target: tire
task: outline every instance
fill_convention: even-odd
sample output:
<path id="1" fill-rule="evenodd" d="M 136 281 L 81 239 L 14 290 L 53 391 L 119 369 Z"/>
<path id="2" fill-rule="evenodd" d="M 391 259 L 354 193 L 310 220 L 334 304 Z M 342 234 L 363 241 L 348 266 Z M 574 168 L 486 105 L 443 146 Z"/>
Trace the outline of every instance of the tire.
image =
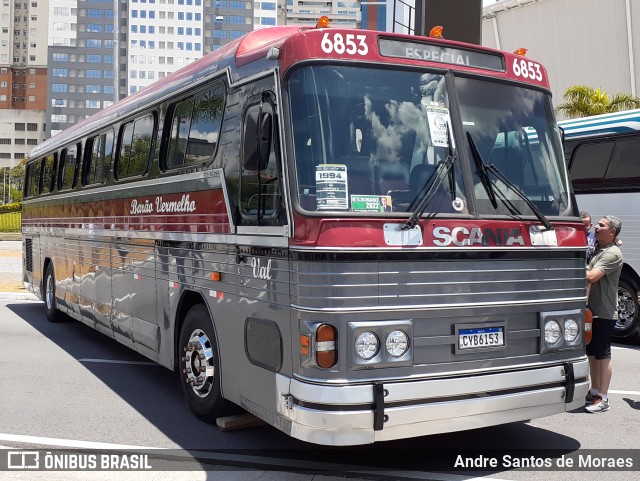
<path id="1" fill-rule="evenodd" d="M 46 268 L 43 286 L 43 299 L 45 303 L 45 310 L 48 321 L 53 322 L 58 322 L 62 320 L 63 315 L 57 308 L 57 302 L 55 294 L 55 276 L 53 264 L 51 261 Z"/>
<path id="2" fill-rule="evenodd" d="M 220 385 L 220 363 L 217 340 L 214 333 L 213 324 L 206 307 L 198 303 L 187 312 L 181 329 L 178 348 L 180 380 L 186 403 L 194 414 L 200 419 L 211 424 L 215 423 L 216 419 L 229 413 L 231 404 L 222 397 Z"/>
<path id="3" fill-rule="evenodd" d="M 613 335 L 615 339 L 627 342 L 634 342 L 640 339 L 640 310 L 637 300 L 638 285 L 633 279 L 623 273 L 620 278 L 618 286 L 618 319 L 614 328 Z"/>

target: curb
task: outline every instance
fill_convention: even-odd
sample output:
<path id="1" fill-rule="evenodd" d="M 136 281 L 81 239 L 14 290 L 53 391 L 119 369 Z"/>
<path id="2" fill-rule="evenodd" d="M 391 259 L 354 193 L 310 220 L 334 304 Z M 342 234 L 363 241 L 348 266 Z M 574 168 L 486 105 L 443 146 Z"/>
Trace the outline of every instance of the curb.
<path id="1" fill-rule="evenodd" d="M 22 233 L 0 233 L 0 241 L 22 241 Z"/>

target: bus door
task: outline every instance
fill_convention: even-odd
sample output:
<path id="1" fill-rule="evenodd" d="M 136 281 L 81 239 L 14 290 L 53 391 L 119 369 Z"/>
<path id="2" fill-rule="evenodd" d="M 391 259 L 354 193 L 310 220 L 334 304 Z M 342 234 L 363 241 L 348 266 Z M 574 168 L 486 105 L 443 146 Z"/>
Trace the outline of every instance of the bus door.
<path id="1" fill-rule="evenodd" d="M 247 410 L 255 413 L 258 405 L 276 413 L 276 390 L 275 374 L 283 370 L 290 373 L 291 357 L 286 346 L 290 346 L 290 312 L 288 242 L 289 224 L 283 193 L 283 169 L 280 152 L 280 132 L 276 98 L 271 79 L 265 79 L 266 86 L 259 90 L 254 88 L 245 98 L 241 130 L 242 134 L 237 225 L 238 240 L 237 271 L 240 278 L 239 283 L 238 311 L 242 320 L 235 327 L 234 336 L 241 336 L 244 348 L 231 355 L 236 358 L 230 369 L 237 369 L 230 378 L 228 369 L 222 376 L 228 380 L 239 385 L 239 403 Z M 231 365 L 226 362 L 223 370 Z M 264 417 L 264 408 L 259 412 Z"/>

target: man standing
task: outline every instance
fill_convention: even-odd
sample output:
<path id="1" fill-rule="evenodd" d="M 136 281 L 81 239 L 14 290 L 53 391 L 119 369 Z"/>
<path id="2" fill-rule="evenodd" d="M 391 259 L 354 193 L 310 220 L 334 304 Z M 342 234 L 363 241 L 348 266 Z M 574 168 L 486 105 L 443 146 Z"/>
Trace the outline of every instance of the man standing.
<path id="1" fill-rule="evenodd" d="M 594 252 L 589 262 L 586 275 L 588 298 L 589 305 L 593 314 L 593 337 L 586 350 L 589 359 L 591 383 L 591 389 L 586 399 L 589 404 L 586 408 L 587 412 L 596 413 L 609 410 L 608 390 L 612 375 L 611 356 L 611 344 L 613 328 L 617 320 L 617 294 L 618 282 L 623 264 L 623 256 L 616 242 L 616 238 L 621 229 L 621 220 L 614 216 L 608 215 L 601 218 L 595 229 L 595 235 L 596 243 Z"/>

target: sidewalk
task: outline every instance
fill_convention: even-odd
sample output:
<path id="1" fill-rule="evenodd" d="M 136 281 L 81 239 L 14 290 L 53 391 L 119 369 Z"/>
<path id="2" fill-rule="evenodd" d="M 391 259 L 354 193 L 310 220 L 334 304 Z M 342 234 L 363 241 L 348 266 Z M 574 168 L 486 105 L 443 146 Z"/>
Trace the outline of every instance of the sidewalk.
<path id="1" fill-rule="evenodd" d="M 2 234 L 0 237 L 0 298 L 23 299 L 30 299 L 34 296 L 22 286 L 22 240 L 4 240 L 13 237 L 14 239 L 20 235 L 14 235 Z"/>

